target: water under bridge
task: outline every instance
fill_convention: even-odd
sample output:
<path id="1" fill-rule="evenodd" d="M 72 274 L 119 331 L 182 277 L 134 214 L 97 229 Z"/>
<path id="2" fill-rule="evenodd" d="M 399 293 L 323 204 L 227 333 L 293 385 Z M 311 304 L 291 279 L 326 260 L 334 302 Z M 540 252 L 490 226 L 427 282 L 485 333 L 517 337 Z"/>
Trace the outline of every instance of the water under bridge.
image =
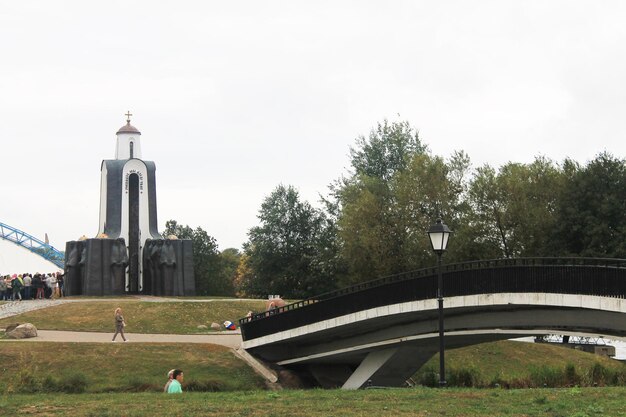
<path id="1" fill-rule="evenodd" d="M 438 351 L 437 268 L 428 268 L 383 278 L 324 294 L 279 308 L 271 312 L 260 313 L 240 320 L 244 348 L 254 356 L 313 378 L 323 387 L 359 388 L 368 383 L 378 386 L 400 386 Z M 453 348 L 491 341 L 534 335 L 559 334 L 609 337 L 626 341 L 626 259 L 554 258 L 520 258 L 469 262 L 443 266 L 445 331 L 445 348 Z"/>

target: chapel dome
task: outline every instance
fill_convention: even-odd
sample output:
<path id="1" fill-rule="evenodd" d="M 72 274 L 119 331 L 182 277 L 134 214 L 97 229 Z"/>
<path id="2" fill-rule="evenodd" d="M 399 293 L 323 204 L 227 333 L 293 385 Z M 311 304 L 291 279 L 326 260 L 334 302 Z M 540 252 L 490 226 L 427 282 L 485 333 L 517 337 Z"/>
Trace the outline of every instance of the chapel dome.
<path id="1" fill-rule="evenodd" d="M 138 129 L 131 125 L 129 120 L 126 125 L 123 126 L 118 130 L 117 134 L 124 133 L 130 133 L 141 134 Z"/>

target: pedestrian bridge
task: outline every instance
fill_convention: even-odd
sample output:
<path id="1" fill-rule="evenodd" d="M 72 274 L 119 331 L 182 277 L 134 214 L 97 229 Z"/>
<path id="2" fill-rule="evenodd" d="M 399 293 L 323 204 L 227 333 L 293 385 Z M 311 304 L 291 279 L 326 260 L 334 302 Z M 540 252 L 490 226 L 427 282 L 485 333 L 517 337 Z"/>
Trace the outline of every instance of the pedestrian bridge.
<path id="1" fill-rule="evenodd" d="M 31 235 L 7 224 L 0 222 L 0 239 L 6 240 L 24 248 L 52 263 L 59 268 L 64 268 L 64 252 L 58 250 L 47 243 L 42 241 Z"/>
<path id="2" fill-rule="evenodd" d="M 429 268 L 382 278 L 318 296 L 240 320 L 244 349 L 262 360 L 282 366 L 314 378 L 323 387 L 359 388 L 368 383 L 377 386 L 400 386 L 438 351 L 437 268 Z M 557 334 L 600 336 L 626 340 L 626 259 L 554 258 L 521 258 L 468 262 L 443 266 L 445 346 L 449 349 L 490 341 L 534 335 Z"/>

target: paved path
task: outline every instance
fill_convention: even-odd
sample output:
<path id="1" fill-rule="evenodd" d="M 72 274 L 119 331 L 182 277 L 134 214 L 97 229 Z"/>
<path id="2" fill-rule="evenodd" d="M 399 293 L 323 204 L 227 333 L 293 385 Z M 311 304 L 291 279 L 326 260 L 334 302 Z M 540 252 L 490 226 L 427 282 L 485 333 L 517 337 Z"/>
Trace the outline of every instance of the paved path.
<path id="1" fill-rule="evenodd" d="M 146 334 L 132 333 L 125 333 L 129 343 L 207 343 L 220 345 L 235 349 L 240 347 L 242 339 L 239 331 L 230 331 L 228 332 L 216 332 L 215 334 L 199 335 Z M 38 336 L 34 338 L 22 339 L 18 341 L 23 342 L 82 342 L 105 343 L 111 343 L 113 333 L 83 332 L 55 331 L 45 330 L 37 330 Z M 120 335 L 118 335 L 115 343 L 124 343 Z"/>

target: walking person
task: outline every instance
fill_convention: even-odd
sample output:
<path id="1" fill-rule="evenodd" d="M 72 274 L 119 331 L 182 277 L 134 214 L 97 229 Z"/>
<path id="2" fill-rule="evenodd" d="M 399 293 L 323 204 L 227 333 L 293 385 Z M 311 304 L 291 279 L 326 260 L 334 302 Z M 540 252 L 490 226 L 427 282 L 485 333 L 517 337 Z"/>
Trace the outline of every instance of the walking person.
<path id="1" fill-rule="evenodd" d="M 164 387 L 163 393 L 168 393 L 168 389 L 173 379 L 173 374 L 175 370 L 176 369 L 173 369 L 168 372 L 168 380 Z"/>
<path id="2" fill-rule="evenodd" d="M 118 333 L 121 335 L 121 336 L 125 343 L 129 340 L 125 338 L 124 332 L 125 322 L 124 318 L 122 314 L 122 309 L 118 307 L 115 311 L 115 322 L 116 330 L 112 340 L 114 343 Z"/>
<path id="3" fill-rule="evenodd" d="M 171 383 L 170 383 L 168 388 L 167 393 L 182 393 L 182 383 L 184 378 L 183 371 L 178 369 L 175 369 L 172 375 L 173 377 Z"/>

